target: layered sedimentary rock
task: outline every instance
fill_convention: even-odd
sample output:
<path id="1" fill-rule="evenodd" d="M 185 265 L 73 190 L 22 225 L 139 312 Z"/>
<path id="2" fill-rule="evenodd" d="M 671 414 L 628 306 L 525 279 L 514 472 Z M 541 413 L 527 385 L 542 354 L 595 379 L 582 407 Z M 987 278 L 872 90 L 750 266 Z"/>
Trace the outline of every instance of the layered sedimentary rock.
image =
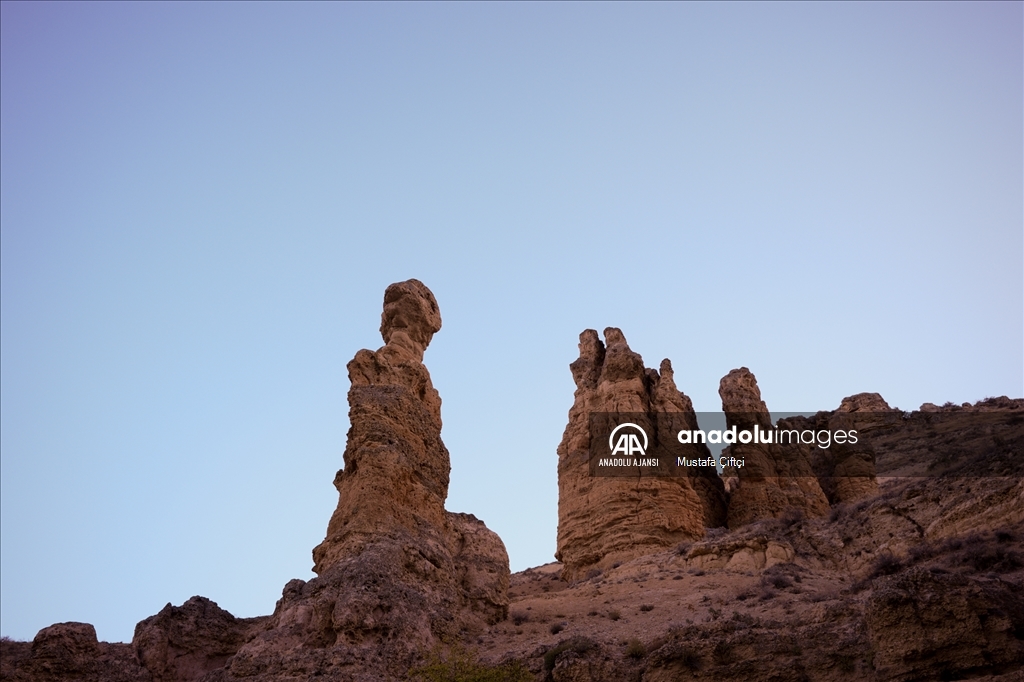
<path id="1" fill-rule="evenodd" d="M 340 497 L 323 542 L 313 550 L 315 580 L 289 582 L 266 628 L 239 650 L 227 669 L 232 676 L 274 678 L 301 669 L 333 670 L 351 679 L 401 677 L 416 659 L 442 639 L 474 631 L 507 616 L 509 562 L 501 539 L 474 516 L 445 511 L 450 469 L 449 454 L 441 439 L 441 400 L 422 361 L 425 349 L 442 324 L 435 296 L 418 280 L 410 280 L 387 287 L 380 331 L 386 344 L 377 351 L 360 350 L 349 364 L 350 427 L 343 468 L 333 481 Z"/>
<path id="2" fill-rule="evenodd" d="M 610 327 L 604 331 L 604 344 L 593 329 L 584 331 L 579 338 L 580 357 L 569 366 L 577 387 L 568 423 L 558 449 L 559 519 L 556 557 L 564 563 L 563 578 L 572 579 L 623 560 L 702 537 L 706 528 L 724 524 L 724 486 L 717 476 L 605 478 L 590 475 L 590 415 L 602 413 L 640 414 L 654 428 L 655 438 L 672 438 L 667 421 L 658 415 L 672 415 L 672 424 L 687 423 L 696 429 L 696 417 L 690 399 L 676 388 L 671 364 L 666 358 L 658 371 L 644 367 L 641 356 L 630 349 L 620 329 Z"/>
<path id="3" fill-rule="evenodd" d="M 743 460 L 744 466 L 737 469 L 738 479 L 735 488 L 731 490 L 728 508 L 728 527 L 733 528 L 762 519 L 781 516 L 794 510 L 810 517 L 828 513 L 829 503 L 818 481 L 804 450 L 800 448 L 783 448 L 778 443 L 738 442 L 729 446 L 729 455 Z M 721 380 L 719 391 L 728 428 L 752 431 L 756 425 L 761 432 L 772 430 L 771 416 L 761 397 L 755 377 L 746 367 L 733 370 Z"/>
<path id="4" fill-rule="evenodd" d="M 777 425 L 780 429 L 810 430 L 816 433 L 827 430 L 831 433 L 856 431 L 858 441 L 852 442 L 832 440 L 826 449 L 814 444 L 802 444 L 798 446 L 808 459 L 822 489 L 831 504 L 850 502 L 875 494 L 878 489 L 876 474 L 876 455 L 871 439 L 899 427 L 902 413 L 892 409 L 878 393 L 860 393 L 843 399 L 838 409 L 828 412 L 823 411 L 809 417 L 792 417 L 780 420 Z"/>

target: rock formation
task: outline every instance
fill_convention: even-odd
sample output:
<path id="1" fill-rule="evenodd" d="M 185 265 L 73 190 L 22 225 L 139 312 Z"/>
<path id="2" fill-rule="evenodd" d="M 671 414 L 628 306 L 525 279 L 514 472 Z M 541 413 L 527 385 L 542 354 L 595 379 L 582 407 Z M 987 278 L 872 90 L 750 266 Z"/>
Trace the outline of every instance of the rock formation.
<path id="1" fill-rule="evenodd" d="M 762 519 L 778 517 L 793 510 L 808 516 L 828 514 L 829 505 L 804 451 L 798 448 L 784 448 L 775 443 L 736 443 L 729 446 L 729 456 L 744 460 L 744 466 L 738 469 L 738 481 L 735 489 L 731 491 L 728 509 L 728 527 L 733 528 Z M 769 410 L 762 400 L 755 376 L 746 367 L 733 370 L 721 380 L 719 390 L 728 428 L 752 431 L 756 425 L 761 432 L 773 429 Z"/>
<path id="2" fill-rule="evenodd" d="M 238 619 L 212 601 L 195 595 L 179 608 L 168 604 L 157 614 L 138 623 L 135 629 L 132 645 L 138 661 L 156 680 L 195 680 L 209 672 L 223 668 L 229 657 L 233 656 L 246 641 L 251 630 L 267 618 Z"/>
<path id="3" fill-rule="evenodd" d="M 672 424 L 689 423 L 696 429 L 696 418 L 690 399 L 676 388 L 671 363 L 665 359 L 659 371 L 644 368 L 641 356 L 630 349 L 620 329 L 610 327 L 604 331 L 605 343 L 601 342 L 595 330 L 585 330 L 580 336 L 580 357 L 569 366 L 577 387 L 568 423 L 558 449 L 559 517 L 556 557 L 564 563 L 563 578 L 577 579 L 591 569 L 601 569 L 618 562 L 704 536 L 705 528 L 724 524 L 724 487 L 719 477 L 696 475 L 671 478 L 605 478 L 590 475 L 590 416 L 603 413 L 640 414 L 654 429 L 655 438 L 672 438 L 668 422 L 664 415 L 672 415 Z M 711 454 L 704 446 L 704 457 Z"/>
<path id="4" fill-rule="evenodd" d="M 53 624 L 39 631 L 32 642 L 14 642 L 5 638 L 0 645 L 0 680 L 15 682 L 63 682 L 70 679 L 79 682 L 150 682 L 153 678 L 138 663 L 129 644 L 98 642 L 95 629 L 91 624 L 75 622 Z"/>
<path id="5" fill-rule="evenodd" d="M 878 492 L 875 449 L 872 444 L 874 438 L 897 427 L 901 420 L 901 412 L 892 409 L 878 393 L 860 393 L 843 399 L 838 409 L 830 412 L 819 412 L 809 417 L 791 417 L 779 420 L 777 428 L 815 431 L 828 430 L 832 433 L 854 430 L 858 435 L 857 443 L 833 442 L 825 449 L 812 445 L 799 445 L 810 464 L 830 504 L 851 502 Z"/>
<path id="6" fill-rule="evenodd" d="M 648 370 L 617 329 L 606 329 L 604 345 L 592 329 L 581 334 L 580 357 L 570 367 L 578 389 L 559 451 L 559 556 L 563 561 L 510 576 L 503 542 L 474 516 L 445 511 L 450 459 L 441 439 L 440 401 L 422 361 L 424 349 L 441 326 L 436 301 L 423 284 L 412 280 L 387 288 L 381 329 L 386 345 L 377 351 L 360 351 L 349 365 L 351 422 L 344 469 L 334 478 L 340 499 L 324 540 L 314 551 L 316 579 L 289 581 L 271 616 L 239 619 L 200 596 L 139 622 L 132 644 L 98 642 L 92 625 L 63 622 L 40 630 L 32 643 L 0 638 L 0 682 L 263 682 L 316 679 L 355 682 L 437 679 L 490 679 L 589 682 L 625 680 L 825 680 L 897 682 L 926 679 L 982 679 L 995 682 L 1024 680 L 1024 400 L 995 397 L 972 405 L 926 405 L 913 414 L 890 408 L 876 393 L 850 396 L 835 410 L 787 421 L 801 428 L 856 428 L 865 441 L 858 449 L 733 442 L 727 452 L 746 463 L 730 469 L 728 494 L 718 476 L 691 471 L 675 476 L 591 477 L 589 419 L 609 412 L 634 415 L 656 442 L 670 440 L 676 428 L 697 428 L 691 401 L 676 389 L 670 362 Z M 729 428 L 771 427 L 754 375 L 744 368 L 723 377 L 720 392 Z"/>
<path id="7" fill-rule="evenodd" d="M 418 658 L 442 640 L 478 630 L 507 616 L 509 562 L 502 540 L 472 515 L 445 511 L 451 461 L 441 438 L 441 400 L 422 361 L 425 349 L 442 324 L 435 296 L 417 279 L 387 287 L 380 331 L 386 344 L 377 351 L 360 350 L 349 364 L 350 427 L 343 468 L 334 479 L 340 500 L 329 524 L 325 540 L 313 550 L 315 580 L 289 582 L 269 623 L 235 654 L 227 669 L 231 677 L 272 679 L 312 667 L 353 679 L 401 678 Z"/>

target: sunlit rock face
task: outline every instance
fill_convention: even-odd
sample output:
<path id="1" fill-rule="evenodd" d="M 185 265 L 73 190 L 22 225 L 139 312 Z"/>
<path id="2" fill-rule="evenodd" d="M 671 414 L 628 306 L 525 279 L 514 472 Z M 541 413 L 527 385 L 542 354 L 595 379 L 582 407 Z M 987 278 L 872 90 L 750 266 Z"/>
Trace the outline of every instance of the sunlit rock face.
<path id="1" fill-rule="evenodd" d="M 687 476 L 671 478 L 606 478 L 590 476 L 590 415 L 596 413 L 639 413 L 656 429 L 668 430 L 667 421 L 658 415 L 671 414 L 675 424 L 687 423 L 696 428 L 696 417 L 690 399 L 676 388 L 671 362 L 663 359 L 659 371 L 645 368 L 641 356 L 630 349 L 621 329 L 607 328 L 602 342 L 595 330 L 586 330 L 580 335 L 579 358 L 569 366 L 577 388 L 564 435 L 558 449 L 559 520 L 556 557 L 564 564 L 563 578 L 576 579 L 591 570 L 607 568 L 615 563 L 703 537 L 706 528 L 725 524 L 725 490 L 718 476 Z M 672 438 L 667 432 L 659 437 Z"/>

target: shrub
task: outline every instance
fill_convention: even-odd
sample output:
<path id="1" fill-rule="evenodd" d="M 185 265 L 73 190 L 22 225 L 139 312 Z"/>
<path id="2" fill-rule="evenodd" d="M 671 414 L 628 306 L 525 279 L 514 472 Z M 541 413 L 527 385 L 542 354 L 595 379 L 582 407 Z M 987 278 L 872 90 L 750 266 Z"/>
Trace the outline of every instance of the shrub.
<path id="1" fill-rule="evenodd" d="M 641 612 L 649 612 L 653 610 L 655 606 L 648 604 L 644 604 L 639 607 L 639 608 Z"/>
<path id="2" fill-rule="evenodd" d="M 510 615 L 512 622 L 517 626 L 521 625 L 529 620 L 529 615 L 525 613 L 520 611 L 521 612 L 512 612 Z"/>
<path id="3" fill-rule="evenodd" d="M 779 518 L 780 526 L 784 529 L 788 529 L 804 520 L 804 514 L 802 510 L 794 507 L 789 507 Z"/>
<path id="4" fill-rule="evenodd" d="M 892 575 L 902 569 L 902 562 L 893 555 L 889 553 L 885 553 L 876 558 L 872 565 L 869 577 L 874 578 L 886 575 Z"/>
<path id="5" fill-rule="evenodd" d="M 727 664 L 732 662 L 732 645 L 725 640 L 719 640 L 714 646 L 712 650 L 714 660 L 719 664 Z"/>
<path id="6" fill-rule="evenodd" d="M 682 668 L 692 671 L 696 671 L 703 667 L 699 651 L 690 645 L 677 642 L 666 643 L 656 639 L 646 649 L 652 654 L 654 668 L 660 668 L 670 662 L 679 664 Z"/>
<path id="7" fill-rule="evenodd" d="M 549 629 L 551 634 L 555 635 L 562 631 L 566 627 L 564 623 L 553 623 Z"/>
<path id="8" fill-rule="evenodd" d="M 608 612 L 608 616 L 611 620 L 616 621 L 621 618 L 621 613 L 617 610 L 611 610 Z"/>
<path id="9" fill-rule="evenodd" d="M 763 581 L 771 585 L 776 588 L 781 589 L 792 587 L 793 581 L 787 576 L 783 574 L 777 574 L 764 577 Z"/>
<path id="10" fill-rule="evenodd" d="M 646 653 L 646 649 L 641 641 L 636 638 L 631 638 L 626 645 L 625 656 L 636 659 L 642 658 Z"/>
<path id="11" fill-rule="evenodd" d="M 679 556 L 685 556 L 689 551 L 692 545 L 692 542 L 682 542 L 677 546 L 676 551 Z"/>
<path id="12" fill-rule="evenodd" d="M 527 668 L 519 661 L 511 661 L 494 666 L 487 665 L 478 661 L 474 653 L 459 647 L 455 647 L 447 652 L 445 657 L 436 651 L 430 656 L 428 662 L 409 671 L 410 679 L 425 682 L 530 682 L 534 678 Z"/>
<path id="13" fill-rule="evenodd" d="M 597 647 L 595 642 L 585 637 L 574 637 L 570 639 L 560 643 L 546 652 L 543 657 L 545 669 L 549 671 L 554 669 L 558 656 L 567 651 L 571 651 L 578 654 L 583 654 Z"/>

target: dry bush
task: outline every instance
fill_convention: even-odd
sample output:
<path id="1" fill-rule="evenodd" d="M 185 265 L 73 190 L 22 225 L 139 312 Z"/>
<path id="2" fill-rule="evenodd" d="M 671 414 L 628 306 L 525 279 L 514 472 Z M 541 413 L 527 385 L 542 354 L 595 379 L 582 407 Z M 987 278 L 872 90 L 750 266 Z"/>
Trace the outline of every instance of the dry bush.
<path id="1" fill-rule="evenodd" d="M 625 655 L 630 658 L 639 659 L 646 655 L 646 649 L 641 641 L 636 638 L 631 638 L 626 645 Z"/>
<path id="2" fill-rule="evenodd" d="M 903 568 L 903 563 L 891 553 L 884 553 L 877 557 L 872 564 L 869 574 L 869 578 L 872 579 L 883 576 L 895 574 Z"/>
<path id="3" fill-rule="evenodd" d="M 591 639 L 584 637 L 574 637 L 570 639 L 560 643 L 546 652 L 543 657 L 545 669 L 549 671 L 554 669 L 558 656 L 568 650 L 580 655 L 597 648 L 597 644 Z"/>

